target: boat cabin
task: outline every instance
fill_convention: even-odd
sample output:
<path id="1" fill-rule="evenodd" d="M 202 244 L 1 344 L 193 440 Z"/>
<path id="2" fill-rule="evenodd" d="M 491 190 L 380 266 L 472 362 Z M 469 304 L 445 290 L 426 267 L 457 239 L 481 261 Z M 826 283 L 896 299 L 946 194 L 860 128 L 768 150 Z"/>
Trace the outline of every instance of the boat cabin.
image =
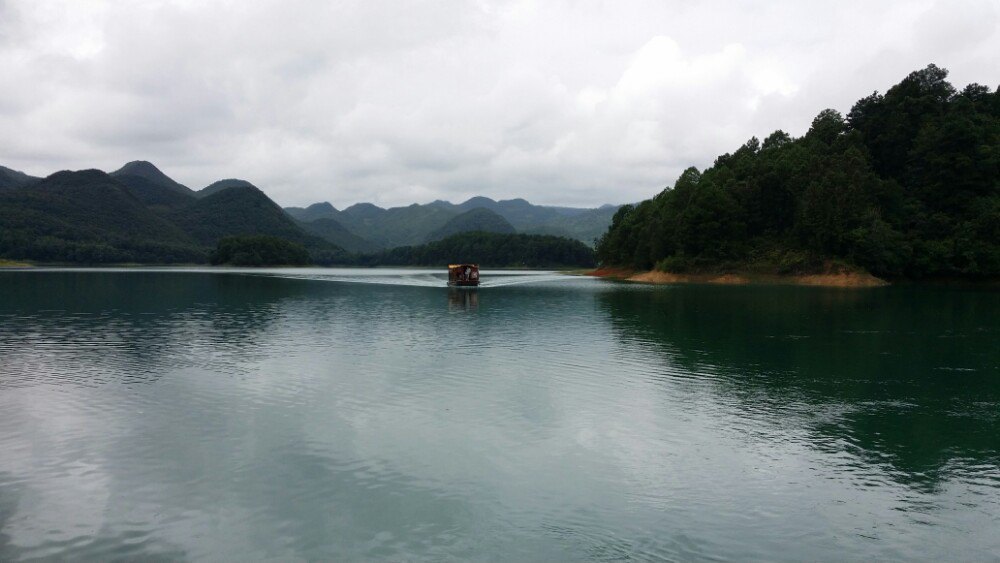
<path id="1" fill-rule="evenodd" d="M 448 285 L 453 286 L 479 286 L 479 267 L 475 264 L 453 264 L 448 266 L 449 274 Z"/>

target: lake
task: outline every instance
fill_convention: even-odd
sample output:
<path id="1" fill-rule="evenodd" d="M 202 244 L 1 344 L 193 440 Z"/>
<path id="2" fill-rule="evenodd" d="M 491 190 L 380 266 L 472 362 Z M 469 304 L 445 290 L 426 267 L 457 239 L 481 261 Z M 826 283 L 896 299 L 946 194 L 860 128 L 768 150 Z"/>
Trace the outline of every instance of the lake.
<path id="1" fill-rule="evenodd" d="M 723 559 L 814 560 L 908 559 L 979 560 L 1000 558 L 1000 291 L 916 286 L 855 290 L 768 286 L 641 286 L 547 272 L 483 272 L 483 288 L 449 291 L 439 271 L 319 269 L 233 270 L 124 269 L 0 271 L 0 560 L 40 558 L 126 559 L 657 560 Z"/>

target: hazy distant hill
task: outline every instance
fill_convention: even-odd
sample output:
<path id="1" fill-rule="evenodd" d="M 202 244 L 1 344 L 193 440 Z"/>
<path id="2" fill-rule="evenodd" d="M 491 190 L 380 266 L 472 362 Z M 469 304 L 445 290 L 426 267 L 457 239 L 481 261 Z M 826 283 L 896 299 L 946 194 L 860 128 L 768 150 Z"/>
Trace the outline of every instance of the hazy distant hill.
<path id="1" fill-rule="evenodd" d="M 484 208 L 495 212 L 511 223 L 518 231 L 524 231 L 547 224 L 560 219 L 585 214 L 594 209 L 534 205 L 521 198 L 496 201 L 486 197 L 476 196 L 458 205 L 439 200 L 428 204 L 446 209 L 452 209 L 461 212 L 477 208 Z"/>
<path id="2" fill-rule="evenodd" d="M 0 190 L 18 188 L 40 181 L 41 178 L 30 176 L 22 172 L 5 167 L 0 166 Z"/>
<path id="3" fill-rule="evenodd" d="M 339 211 L 328 203 L 318 203 L 305 208 L 291 207 L 284 210 L 300 221 L 309 221 L 321 218 L 334 219 L 354 234 L 387 248 L 417 244 L 440 236 L 437 232 L 453 219 L 463 213 L 478 209 L 488 210 L 502 218 L 518 232 L 549 234 L 573 238 L 590 244 L 606 230 L 619 206 L 607 205 L 600 208 L 577 208 L 534 205 L 523 199 L 497 201 L 484 197 L 474 197 L 460 204 L 439 200 L 424 205 L 414 204 L 409 206 L 384 209 L 370 203 L 360 203 Z"/>
<path id="4" fill-rule="evenodd" d="M 483 208 L 474 208 L 457 215 L 448 220 L 445 225 L 428 235 L 427 242 L 443 239 L 459 233 L 475 231 L 512 234 L 517 231 L 508 221 L 493 211 Z"/>
<path id="5" fill-rule="evenodd" d="M 128 175 L 143 177 L 152 182 L 187 195 L 194 195 L 193 190 L 175 181 L 167 176 L 155 166 L 151 163 L 146 161 L 133 161 L 126 164 L 120 169 L 110 173 L 111 177 L 116 177 Z"/>
<path id="6" fill-rule="evenodd" d="M 569 214 L 562 214 L 540 225 L 526 227 L 523 232 L 542 234 L 550 234 L 570 237 L 584 242 L 589 245 L 593 246 L 595 242 L 608 228 L 612 221 L 614 215 L 620 206 L 614 205 L 605 205 L 599 208 L 582 210 L 582 212 Z"/>
<path id="7" fill-rule="evenodd" d="M 333 218 L 326 217 L 306 222 L 300 222 L 301 226 L 307 231 L 350 252 L 359 253 L 367 253 L 379 251 L 382 247 L 353 233 Z"/>
<path id="8" fill-rule="evenodd" d="M 336 220 L 356 234 L 381 246 L 387 248 L 416 244 L 424 241 L 431 233 L 445 225 L 456 213 L 452 211 L 414 204 L 410 206 L 385 209 L 366 203 L 362 203 L 350 207 L 340 212 Z"/>
<path id="9" fill-rule="evenodd" d="M 361 251 L 394 247 L 423 242 L 431 233 L 447 224 L 457 213 L 414 204 L 407 207 L 384 209 L 369 203 L 359 203 L 340 211 L 327 202 L 321 202 L 304 208 L 294 207 L 285 208 L 286 213 L 306 225 L 313 224 L 306 228 L 349 249 L 366 249 Z"/>
<path id="10" fill-rule="evenodd" d="M 305 208 L 295 207 L 289 207 L 283 208 L 287 213 L 297 220 L 305 222 L 309 222 L 318 219 L 328 218 L 335 219 L 339 216 L 339 211 L 327 202 L 313 204 Z"/>
<path id="11" fill-rule="evenodd" d="M 102 171 L 87 170 L 75 172 L 58 172 L 39 182 L 20 189 L 0 192 L 0 256 L 15 259 L 74 262 L 197 262 L 206 259 L 202 248 L 184 231 L 149 209 L 129 191 L 127 187 Z"/>
<path id="12" fill-rule="evenodd" d="M 366 221 L 373 220 L 385 216 L 386 209 L 382 208 L 370 203 L 357 203 L 343 210 L 344 214 L 357 219 Z"/>
<path id="13" fill-rule="evenodd" d="M 238 179 L 226 179 L 217 181 L 198 191 L 194 195 L 199 198 L 202 198 L 232 187 L 253 187 L 253 184 L 247 181 Z"/>

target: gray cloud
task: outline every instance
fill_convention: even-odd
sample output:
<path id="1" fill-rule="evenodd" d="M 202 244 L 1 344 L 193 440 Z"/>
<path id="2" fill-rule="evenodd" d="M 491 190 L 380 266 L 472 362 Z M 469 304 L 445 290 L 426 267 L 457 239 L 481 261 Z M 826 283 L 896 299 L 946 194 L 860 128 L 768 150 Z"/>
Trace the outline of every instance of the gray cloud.
<path id="1" fill-rule="evenodd" d="M 761 137 L 778 128 L 800 135 L 817 112 L 827 106 L 846 111 L 857 98 L 892 85 L 909 72 L 932 62 L 950 69 L 953 83 L 995 82 L 1000 73 L 1000 11 L 995 0 L 846 2 L 557 2 L 312 2 L 90 1 L 0 0 L 0 163 L 41 176 L 63 168 L 98 167 L 112 170 L 128 160 L 148 158 L 182 183 L 198 188 L 222 177 L 246 177 L 284 205 L 329 200 L 340 207 L 360 200 L 392 205 L 471 196 L 524 197 L 540 203 L 589 205 L 643 199 L 670 184 L 687 165 L 705 166 L 754 135 Z"/>

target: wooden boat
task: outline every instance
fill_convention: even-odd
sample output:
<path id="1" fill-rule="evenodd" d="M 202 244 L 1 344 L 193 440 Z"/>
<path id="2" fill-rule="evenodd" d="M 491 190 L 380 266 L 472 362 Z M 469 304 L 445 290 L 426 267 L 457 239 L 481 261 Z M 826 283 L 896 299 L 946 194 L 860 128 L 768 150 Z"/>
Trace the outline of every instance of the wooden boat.
<path id="1" fill-rule="evenodd" d="M 479 267 L 475 264 L 452 264 L 448 266 L 449 277 L 448 282 L 449 286 L 479 286 Z"/>

